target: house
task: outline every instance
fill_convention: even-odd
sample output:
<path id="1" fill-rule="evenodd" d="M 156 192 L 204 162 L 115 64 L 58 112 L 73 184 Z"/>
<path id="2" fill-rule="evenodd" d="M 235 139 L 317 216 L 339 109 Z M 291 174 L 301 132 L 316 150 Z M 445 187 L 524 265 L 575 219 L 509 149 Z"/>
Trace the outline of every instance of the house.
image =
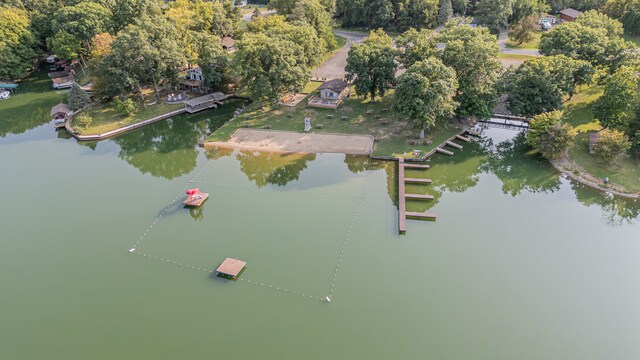
<path id="1" fill-rule="evenodd" d="M 186 73 L 186 78 L 190 80 L 198 81 L 202 81 L 204 79 L 203 76 L 203 72 L 201 68 L 199 67 L 195 67 L 195 68 L 187 70 Z"/>
<path id="2" fill-rule="evenodd" d="M 234 50 L 235 41 L 233 38 L 226 36 L 221 39 L 221 41 L 223 49 L 228 51 L 231 52 Z"/>
<path id="3" fill-rule="evenodd" d="M 53 88 L 57 90 L 62 89 L 71 88 L 73 85 L 74 81 L 74 77 L 72 75 L 68 75 L 70 76 L 53 78 L 52 80 L 53 84 Z"/>
<path id="4" fill-rule="evenodd" d="M 348 83 L 341 79 L 333 79 L 325 82 L 318 88 L 319 92 L 319 97 L 313 97 L 309 99 L 308 104 L 310 106 L 328 108 L 336 109 L 349 93 L 349 87 Z"/>
<path id="5" fill-rule="evenodd" d="M 562 20 L 570 22 L 575 20 L 578 17 L 583 14 L 582 12 L 571 8 L 567 8 L 567 9 L 562 10 L 559 12 L 559 16 Z"/>
<path id="6" fill-rule="evenodd" d="M 181 87 L 195 92 L 202 92 L 202 88 L 204 77 L 202 69 L 200 67 L 196 67 L 186 71 L 186 75 L 184 77 L 180 82 Z"/>

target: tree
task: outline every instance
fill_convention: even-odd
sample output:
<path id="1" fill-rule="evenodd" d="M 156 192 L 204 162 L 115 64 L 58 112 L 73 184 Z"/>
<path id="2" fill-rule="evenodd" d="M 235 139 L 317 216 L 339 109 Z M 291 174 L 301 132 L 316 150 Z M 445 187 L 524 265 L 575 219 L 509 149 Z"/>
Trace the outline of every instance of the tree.
<path id="1" fill-rule="evenodd" d="M 193 43 L 193 47 L 196 57 L 193 62 L 199 64 L 203 72 L 204 84 L 206 88 L 212 89 L 216 89 L 229 81 L 229 60 L 226 53 L 223 49 L 219 37 L 203 32 L 197 32 L 192 35 Z"/>
<path id="2" fill-rule="evenodd" d="M 632 110 L 638 84 L 638 78 L 634 69 L 630 67 L 624 66 L 616 71 L 605 80 L 605 87 L 603 95 L 597 100 L 593 108 L 594 117 L 599 120 L 604 129 L 623 125 L 627 122 L 630 110 Z"/>
<path id="3" fill-rule="evenodd" d="M 452 5 L 454 14 L 456 14 L 460 16 L 462 16 L 466 15 L 467 9 L 468 4 L 469 4 L 468 0 L 452 0 Z"/>
<path id="4" fill-rule="evenodd" d="M 607 163 L 613 162 L 618 158 L 631 149 L 632 144 L 627 137 L 622 131 L 606 129 L 599 133 L 598 139 L 593 146 L 593 150 L 595 155 Z"/>
<path id="5" fill-rule="evenodd" d="M 392 21 L 392 27 L 397 30 L 402 31 L 411 28 L 415 28 L 419 29 L 426 28 L 433 28 L 437 26 L 438 22 L 438 0 L 405 0 L 403 1 L 398 1 L 398 10 L 395 11 L 395 21 Z"/>
<path id="6" fill-rule="evenodd" d="M 79 110 L 87 106 L 91 103 L 91 99 L 89 94 L 86 91 L 82 90 L 80 86 L 75 82 L 74 82 L 68 94 L 68 100 L 69 106 L 73 111 Z"/>
<path id="7" fill-rule="evenodd" d="M 534 17 L 536 20 L 541 17 L 541 15 L 549 11 L 550 9 L 545 0 L 518 0 L 513 2 L 512 9 L 512 13 L 509 19 L 509 23 L 516 23 L 527 17 Z"/>
<path id="8" fill-rule="evenodd" d="M 140 19 L 151 18 L 161 15 L 163 3 L 161 0 L 116 0 L 109 7 L 113 15 L 112 17 L 113 21 L 114 33 L 115 34 L 124 29 L 128 25 L 133 24 Z"/>
<path id="9" fill-rule="evenodd" d="M 453 15 L 453 11 L 452 4 L 451 0 L 440 0 L 438 19 L 439 24 L 443 25 L 447 23 L 451 18 Z"/>
<path id="10" fill-rule="evenodd" d="M 424 139 L 424 133 L 438 121 L 454 115 L 457 103 L 452 99 L 457 87 L 457 83 L 454 70 L 448 67 L 435 57 L 432 57 L 423 61 L 415 63 L 407 71 L 399 77 L 395 95 L 394 105 L 401 116 L 411 121 L 420 131 L 420 140 Z"/>
<path id="11" fill-rule="evenodd" d="M 505 79 L 508 96 L 509 109 L 515 114 L 526 116 L 530 116 L 559 109 L 562 105 L 563 99 L 566 95 L 572 96 L 577 86 L 589 83 L 595 71 L 591 65 L 585 61 L 571 59 L 563 55 L 546 57 L 540 57 L 529 60 L 524 63 Z"/>
<path id="12" fill-rule="evenodd" d="M 540 51 L 543 55 L 557 55 L 562 54 L 574 59 L 590 61 L 594 66 L 600 65 L 609 67 L 615 69 L 626 56 L 630 47 L 618 36 L 610 37 L 608 31 L 604 28 L 593 28 L 574 21 L 566 23 L 556 27 L 549 32 L 543 34 L 541 38 Z"/>
<path id="13" fill-rule="evenodd" d="M 501 28 L 506 28 L 508 24 L 508 20 L 512 13 L 512 8 L 514 0 L 480 0 L 476 5 L 475 15 L 479 23 L 486 26 L 494 33 L 498 33 Z"/>
<path id="14" fill-rule="evenodd" d="M 112 25 L 111 21 L 112 15 L 111 11 L 98 3 L 90 2 L 81 2 L 76 5 L 63 7 L 55 12 L 52 24 L 53 33 L 64 31 L 74 36 L 84 43 L 86 49 L 90 49 L 89 41 L 96 35 L 101 33 L 108 32 L 112 29 Z"/>
<path id="15" fill-rule="evenodd" d="M 94 61 L 98 61 L 111 52 L 111 44 L 115 38 L 110 34 L 105 32 L 100 34 L 95 35 L 91 40 L 91 56 Z"/>
<path id="16" fill-rule="evenodd" d="M 612 38 L 621 36 L 623 33 L 623 25 L 617 20 L 613 19 L 606 15 L 598 11 L 595 10 L 591 10 L 584 13 L 575 20 L 579 24 L 595 29 L 604 29 L 606 32 L 608 37 Z"/>
<path id="17" fill-rule="evenodd" d="M 567 125 L 562 123 L 562 114 L 559 110 L 536 115 L 530 123 L 529 130 L 527 134 L 527 143 L 539 151 L 542 156 L 547 159 L 556 159 L 562 156 L 571 143 L 571 128 Z"/>
<path id="18" fill-rule="evenodd" d="M 86 129 L 92 124 L 93 118 L 88 114 L 84 112 L 82 112 L 74 116 L 74 121 L 75 125 L 73 126 L 74 130 Z"/>
<path id="19" fill-rule="evenodd" d="M 346 73 L 347 80 L 352 81 L 355 87 L 356 94 L 363 96 L 369 93 L 372 103 L 375 102 L 376 93 L 383 97 L 386 90 L 393 85 L 395 78 L 395 71 L 397 66 L 394 60 L 395 55 L 395 51 L 392 46 L 392 40 L 384 31 L 380 30 L 370 31 L 369 37 L 364 39 L 361 44 L 354 44 L 350 50 L 347 60 Z"/>
<path id="20" fill-rule="evenodd" d="M 135 103 L 129 96 L 124 98 L 117 98 L 113 103 L 114 108 L 118 114 L 122 117 L 127 117 L 131 116 L 136 112 L 137 108 Z"/>
<path id="21" fill-rule="evenodd" d="M 444 44 L 446 48 L 439 54 L 444 64 L 453 68 L 456 72 L 459 85 L 455 99 L 459 104 L 456 115 L 463 117 L 473 116 L 480 118 L 487 118 L 491 116 L 497 97 L 496 85 L 504 69 L 503 64 L 498 60 L 499 48 L 496 38 L 485 28 L 474 28 L 467 24 L 459 24 L 453 19 L 446 26 L 437 39 Z"/>
<path id="22" fill-rule="evenodd" d="M 65 59 L 83 59 L 83 48 L 81 42 L 77 37 L 63 30 L 56 33 L 53 37 L 48 39 L 48 45 L 51 50 L 58 56 Z"/>
<path id="23" fill-rule="evenodd" d="M 535 16 L 528 16 L 521 19 L 517 22 L 515 26 L 511 27 L 508 32 L 509 38 L 515 41 L 519 44 L 533 40 L 532 32 L 538 27 L 538 23 Z"/>
<path id="24" fill-rule="evenodd" d="M 309 68 L 306 66 L 302 47 L 291 41 L 278 38 L 273 38 L 263 33 L 246 33 L 238 43 L 238 49 L 234 57 L 234 63 L 243 85 L 247 86 L 253 98 L 262 102 L 277 102 L 284 94 L 298 92 L 306 83 L 309 77 Z"/>
<path id="25" fill-rule="evenodd" d="M 0 65 L 0 79 L 12 80 L 22 76 L 32 68 L 33 60 L 36 56 L 36 42 L 31 30 L 31 22 L 26 11 L 11 7 L 0 6 Z"/>
<path id="26" fill-rule="evenodd" d="M 323 52 L 335 49 L 337 45 L 335 38 L 332 31 L 332 19 L 323 6 L 318 0 L 299 0 L 296 4 L 291 15 L 287 18 L 291 21 L 299 21 L 308 24 L 314 28 L 320 41 L 318 45 Z"/>
<path id="27" fill-rule="evenodd" d="M 412 28 L 402 34 L 396 38 L 396 47 L 402 50 L 399 53 L 399 61 L 407 69 L 415 63 L 426 59 L 432 56 L 436 53 L 437 46 L 433 31 L 426 29 L 416 30 Z"/>

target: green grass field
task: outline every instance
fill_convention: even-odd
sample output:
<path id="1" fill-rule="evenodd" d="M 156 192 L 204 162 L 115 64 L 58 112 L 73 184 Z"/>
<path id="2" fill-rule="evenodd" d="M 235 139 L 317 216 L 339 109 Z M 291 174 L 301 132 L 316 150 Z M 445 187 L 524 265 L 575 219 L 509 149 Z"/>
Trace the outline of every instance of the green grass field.
<path id="1" fill-rule="evenodd" d="M 146 120 L 184 107 L 184 104 L 171 104 L 159 103 L 152 106 L 147 106 L 146 109 L 140 108 L 134 115 L 126 117 L 122 117 L 116 113 L 115 109 L 109 104 L 95 104 L 85 110 L 93 119 L 92 124 L 86 129 L 79 129 L 81 134 L 85 135 L 92 134 L 99 134 L 138 122 Z"/>
<path id="2" fill-rule="evenodd" d="M 533 34 L 533 38 L 531 41 L 522 43 L 523 44 L 518 44 L 517 42 L 510 39 L 507 42 L 507 47 L 509 48 L 520 49 L 537 49 L 539 48 L 541 36 L 543 32 L 541 31 L 535 31 L 531 34 Z"/>
<path id="3" fill-rule="evenodd" d="M 209 137 L 209 141 L 226 141 L 239 128 L 243 127 L 256 128 L 262 128 L 268 125 L 274 130 L 280 130 L 302 132 L 304 127 L 304 117 L 312 117 L 313 133 L 334 133 L 372 135 L 376 140 L 374 148 L 374 155 L 381 156 L 403 155 L 417 149 L 427 152 L 459 131 L 456 127 L 441 127 L 426 134 L 426 139 L 432 141 L 431 145 L 411 145 L 412 142 L 418 143 L 418 131 L 406 122 L 399 120 L 398 116 L 392 108 L 393 92 L 390 92 L 374 104 L 370 104 L 368 99 L 353 96 L 345 100 L 337 110 L 307 107 L 305 100 L 293 108 L 282 106 L 278 109 L 260 109 L 258 104 L 254 103 L 247 108 L 244 113 L 232 121 L 228 122 Z M 323 129 L 315 129 L 316 124 L 323 124 Z M 347 117 L 343 121 L 342 116 Z"/>

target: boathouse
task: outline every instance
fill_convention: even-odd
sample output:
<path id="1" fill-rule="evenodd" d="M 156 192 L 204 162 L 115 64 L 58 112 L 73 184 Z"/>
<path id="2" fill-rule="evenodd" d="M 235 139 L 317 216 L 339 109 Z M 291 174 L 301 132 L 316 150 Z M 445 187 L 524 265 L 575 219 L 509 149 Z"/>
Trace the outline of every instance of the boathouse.
<path id="1" fill-rule="evenodd" d="M 246 266 L 246 262 L 238 259 L 232 258 L 226 258 L 220 266 L 216 270 L 217 275 L 223 275 L 231 277 L 236 278 Z"/>
<path id="2" fill-rule="evenodd" d="M 204 110 L 212 108 L 216 108 L 221 105 L 222 105 L 224 100 L 228 99 L 228 96 L 221 92 L 216 92 L 211 94 L 206 95 L 192 99 L 185 102 L 186 112 L 192 114 Z"/>
<path id="3" fill-rule="evenodd" d="M 53 88 L 57 90 L 62 89 L 71 88 L 73 84 L 74 80 L 74 76 L 70 75 L 69 76 L 63 77 L 52 78 L 53 86 Z"/>

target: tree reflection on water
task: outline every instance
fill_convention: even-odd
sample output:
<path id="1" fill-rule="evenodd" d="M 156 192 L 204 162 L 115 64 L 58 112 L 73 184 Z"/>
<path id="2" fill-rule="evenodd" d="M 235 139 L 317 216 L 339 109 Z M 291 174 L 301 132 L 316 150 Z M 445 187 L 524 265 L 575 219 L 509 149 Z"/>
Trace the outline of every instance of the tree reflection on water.
<path id="1" fill-rule="evenodd" d="M 307 162 L 315 159 L 317 154 L 289 153 L 279 153 L 244 150 L 237 153 L 236 158 L 240 163 L 240 168 L 250 181 L 254 182 L 259 187 L 263 187 L 269 184 L 280 186 L 284 186 L 291 181 L 298 180 L 302 171 L 307 168 Z"/>

